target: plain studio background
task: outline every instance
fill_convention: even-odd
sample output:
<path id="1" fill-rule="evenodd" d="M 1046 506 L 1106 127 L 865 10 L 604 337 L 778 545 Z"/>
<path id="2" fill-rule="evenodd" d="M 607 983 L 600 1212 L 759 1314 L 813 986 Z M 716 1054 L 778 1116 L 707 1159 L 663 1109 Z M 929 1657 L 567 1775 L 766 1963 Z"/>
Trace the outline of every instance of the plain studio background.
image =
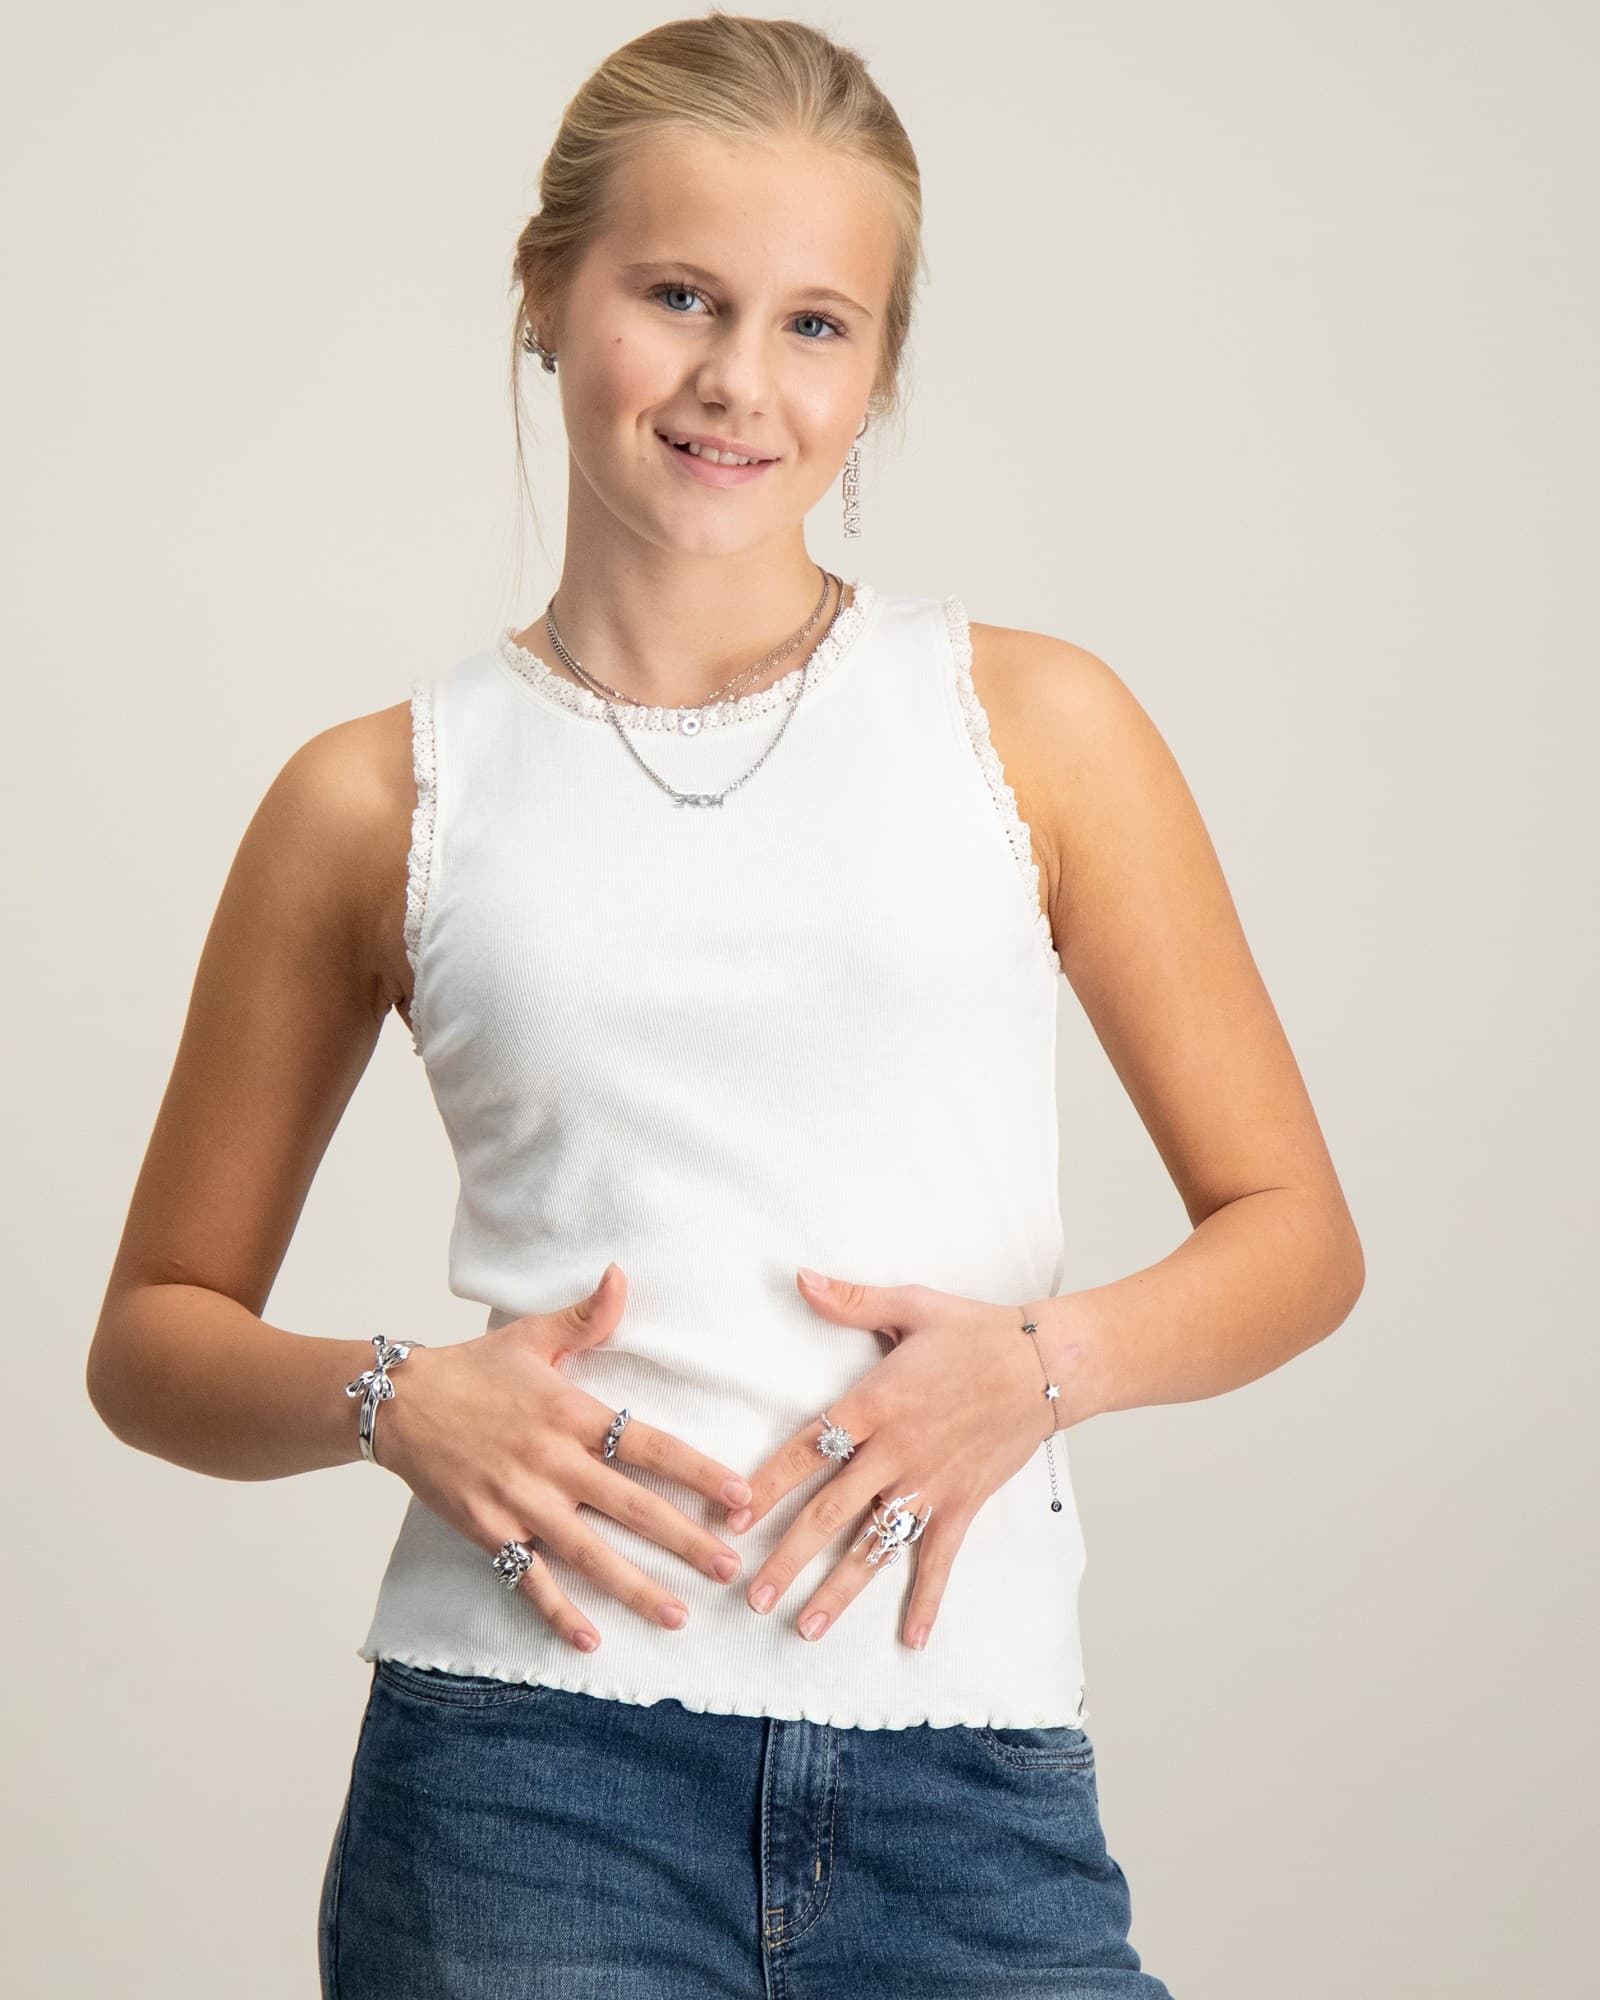
<path id="1" fill-rule="evenodd" d="M 1595 415 L 1595 16 L 1560 4 L 837 5 L 807 17 L 863 50 L 906 122 L 924 166 L 929 254 L 904 445 L 863 442 L 862 539 L 842 539 L 837 481 L 809 530 L 819 559 L 892 590 L 964 594 L 974 618 L 1057 632 L 1107 657 L 1150 710 L 1188 774 L 1312 1093 L 1366 1246 L 1367 1291 L 1345 1327 L 1285 1369 L 1227 1397 L 1110 1415 L 1069 1435 L 1090 1552 L 1083 1611 L 1107 1839 L 1131 1878 L 1134 1944 L 1181 2000 L 1569 1994 L 1593 1971 L 1578 1912 L 1594 1873 L 1594 1079 Z M 356 1652 L 407 1492 L 363 1464 L 263 1485 L 213 1481 L 128 1450 L 98 1424 L 82 1385 L 92 1325 L 219 889 L 250 813 L 293 748 L 534 615 L 557 574 L 566 470 L 554 381 L 525 377 L 544 544 L 516 517 L 506 380 L 508 258 L 562 105 L 595 61 L 672 8 L 387 5 L 14 7 L 6 39 L 9 775 L 7 1544 L 6 1983 L 27 1995 L 273 1996 L 315 1991 L 314 1908 L 368 1682 Z M 455 1174 L 423 1074 L 395 1017 L 327 1157 L 266 1316 L 303 1333 L 465 1338 L 484 1315 L 444 1289 Z M 1165 1254 L 1187 1225 L 1160 1163 L 1064 981 L 1060 1111 L 1072 1286 L 1101 1283 Z"/>

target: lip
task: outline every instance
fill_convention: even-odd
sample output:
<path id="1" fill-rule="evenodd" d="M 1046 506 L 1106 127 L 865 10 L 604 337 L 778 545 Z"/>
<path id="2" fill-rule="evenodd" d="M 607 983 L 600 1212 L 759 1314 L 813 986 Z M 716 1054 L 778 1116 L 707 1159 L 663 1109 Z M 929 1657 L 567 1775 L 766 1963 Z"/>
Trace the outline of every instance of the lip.
<path id="1" fill-rule="evenodd" d="M 740 440 L 716 434 L 685 432 L 664 435 L 681 438 L 724 453 L 759 461 L 770 460 L 777 455 L 762 452 L 759 448 Z"/>
<path id="2" fill-rule="evenodd" d="M 746 466 L 734 466 L 713 464 L 685 450 L 680 449 L 667 442 L 663 433 L 654 432 L 665 453 L 684 475 L 703 485 L 718 487 L 732 487 L 749 483 L 769 470 L 777 460 L 769 459 Z"/>

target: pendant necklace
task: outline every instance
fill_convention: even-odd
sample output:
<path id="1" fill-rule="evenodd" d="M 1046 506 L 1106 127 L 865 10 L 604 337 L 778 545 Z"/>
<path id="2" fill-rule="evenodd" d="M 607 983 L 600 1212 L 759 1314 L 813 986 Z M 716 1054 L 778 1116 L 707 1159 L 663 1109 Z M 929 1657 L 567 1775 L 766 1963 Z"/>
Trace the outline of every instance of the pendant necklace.
<path id="1" fill-rule="evenodd" d="M 801 677 L 801 686 L 774 738 L 752 766 L 718 793 L 679 792 L 640 757 L 616 711 L 615 700 L 634 706 L 650 706 L 598 682 L 571 654 L 561 639 L 553 617 L 553 596 L 546 608 L 544 624 L 552 646 L 560 659 L 604 704 L 607 717 L 625 748 L 651 780 L 671 797 L 675 805 L 717 806 L 748 780 L 777 746 L 804 694 L 816 648 L 808 655 Z M 762 671 L 801 642 L 821 614 L 832 584 L 839 583 L 839 598 L 819 646 L 830 636 L 843 604 L 843 582 L 825 569 L 823 589 L 816 608 L 796 635 L 752 666 L 731 677 L 704 705 L 680 708 L 678 727 L 681 734 L 697 734 L 702 725 L 705 710 L 716 705 L 725 692 Z"/>

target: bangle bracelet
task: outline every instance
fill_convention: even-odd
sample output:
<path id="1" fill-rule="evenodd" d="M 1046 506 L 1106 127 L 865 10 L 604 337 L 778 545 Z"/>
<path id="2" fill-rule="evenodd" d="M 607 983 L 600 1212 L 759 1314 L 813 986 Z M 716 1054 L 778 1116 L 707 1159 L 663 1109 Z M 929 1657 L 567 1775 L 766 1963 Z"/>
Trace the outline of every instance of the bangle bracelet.
<path id="1" fill-rule="evenodd" d="M 362 1398 L 359 1420 L 359 1439 L 362 1456 L 369 1463 L 378 1464 L 373 1452 L 373 1437 L 378 1403 L 393 1397 L 395 1390 L 387 1371 L 393 1365 L 407 1359 L 412 1349 L 426 1344 L 419 1341 L 388 1342 L 382 1334 L 371 1336 L 376 1355 L 375 1364 L 345 1386 L 346 1396 Z"/>
<path id="2" fill-rule="evenodd" d="M 1056 1406 L 1059 1396 L 1059 1385 L 1051 1382 L 1038 1345 L 1036 1322 L 1024 1316 L 1021 1331 L 1035 1337 L 1035 1349 L 1045 1375 L 1045 1387 L 1042 1394 L 1052 1402 L 1053 1428 L 1045 1440 L 1052 1496 L 1051 1511 L 1058 1513 L 1062 1512 L 1053 1457 L 1053 1438 L 1055 1430 L 1060 1428 L 1058 1412 Z"/>

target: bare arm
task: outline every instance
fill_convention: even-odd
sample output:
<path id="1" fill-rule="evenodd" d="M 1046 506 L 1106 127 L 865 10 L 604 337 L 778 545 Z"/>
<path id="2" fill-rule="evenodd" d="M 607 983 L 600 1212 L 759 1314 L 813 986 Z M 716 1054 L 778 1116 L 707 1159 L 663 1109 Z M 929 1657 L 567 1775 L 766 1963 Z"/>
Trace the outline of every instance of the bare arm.
<path id="1" fill-rule="evenodd" d="M 120 1439 L 140 1450 L 218 1478 L 270 1479 L 358 1458 L 357 1405 L 343 1385 L 374 1362 L 370 1328 L 341 1337 L 305 1336 L 260 1318 L 320 1161 L 369 1058 L 395 994 L 376 939 L 385 919 L 399 932 L 410 809 L 409 714 L 405 704 L 325 731 L 293 754 L 273 782 L 241 841 L 204 945 L 174 1066 L 137 1182 L 87 1360 L 86 1388 L 97 1413 Z M 383 1418 L 378 1419 L 376 1455 L 383 1460 Z"/>
<path id="2" fill-rule="evenodd" d="M 1044 1302 L 1036 1312 L 1041 1343 L 1076 1415 L 1219 1395 L 1273 1370 L 1335 1329 L 1349 1313 L 1365 1282 L 1362 1248 L 1301 1075 L 1248 946 L 1214 849 L 1184 777 L 1152 721 L 1109 665 L 1082 649 L 1041 635 L 992 629 L 990 697 L 1016 766 L 1019 803 L 1032 820 L 1061 966 L 1171 1176 L 1191 1222 L 1191 1234 L 1165 1258 L 1124 1278 Z"/>

